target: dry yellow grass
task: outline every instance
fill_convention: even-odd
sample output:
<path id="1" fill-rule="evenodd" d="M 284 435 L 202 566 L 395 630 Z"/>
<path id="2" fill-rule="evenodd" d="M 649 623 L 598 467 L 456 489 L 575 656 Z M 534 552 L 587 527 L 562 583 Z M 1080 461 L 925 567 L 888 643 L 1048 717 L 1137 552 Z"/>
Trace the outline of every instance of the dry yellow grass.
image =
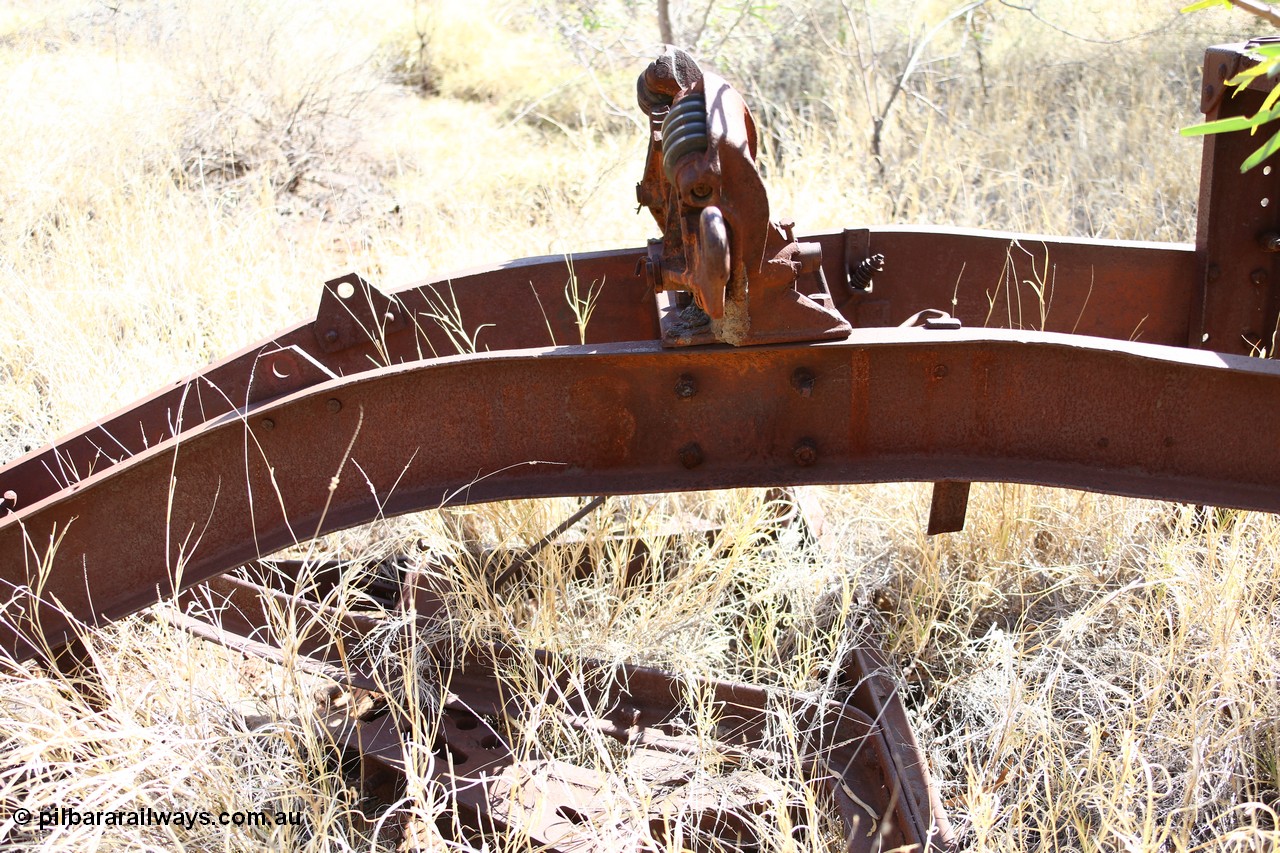
<path id="1" fill-rule="evenodd" d="M 389 288 L 453 268 L 521 256 L 641 244 L 652 224 L 633 210 L 640 151 L 628 89 L 657 41 L 647 5 L 547 3 L 534 14 L 501 2 L 139 3 L 0 3 L 0 413 L 0 460 L 17 455 L 313 311 L 322 280 L 354 268 Z M 565 516 L 572 502 L 522 503 L 416 516 L 331 537 L 325 553 L 394 553 L 420 538 L 459 561 L 452 633 L 465 642 L 499 640 L 814 691 L 817 674 L 862 635 L 885 642 L 964 846 L 976 850 L 1256 850 L 1276 847 L 1280 748 L 1279 526 L 1274 519 L 1019 486 L 976 485 L 964 534 L 925 538 L 926 488 L 892 485 L 826 490 L 840 555 L 817 560 L 793 542 L 762 543 L 763 495 L 753 492 L 613 503 L 589 522 L 579 547 L 595 550 L 604 570 L 580 580 L 550 551 L 515 592 L 496 596 L 466 540 L 531 542 Z M 1039 18 L 995 2 L 940 32 L 886 123 L 878 167 L 871 150 L 871 125 L 914 38 L 952 6 L 884 1 L 846 14 L 836 2 L 717 5 L 699 41 L 757 106 L 773 207 L 811 229 L 896 222 L 953 224 L 1100 237 L 1184 241 L 1192 239 L 1199 147 L 1174 131 L 1196 119 L 1201 49 L 1251 25 L 1226 13 L 1178 18 L 1169 3 L 1062 3 L 1036 3 Z M 0 674 L 0 842 L 40 849 L 369 849 L 390 844 L 389 827 L 368 826 L 307 724 L 314 683 L 288 669 L 249 663 L 141 617 L 90 640 L 109 701 L 90 707 L 62 679 L 19 668 Z M 9 820 L 14 806 L 300 809 L 305 825 L 266 830 L 68 828 L 20 835 Z M 654 797 L 653 787 L 588 738 L 552 728 L 507 733 L 524 754 L 561 754 L 614 772 L 619 818 Z M 681 571 L 625 587 L 602 542 L 627 529 L 678 558 Z M 658 518 L 680 506 L 723 521 L 722 541 L 660 540 Z M 412 766 L 404 805 L 425 827 L 446 816 L 447 800 Z M 844 22 L 875 29 L 879 63 L 863 70 Z M 424 663 L 389 633 L 388 672 L 420 672 Z M 1043 21 L 1095 40 L 1156 33 L 1109 46 L 1065 35 Z M 415 730 L 430 743 L 431 705 L 423 700 Z M 700 12 L 689 6 L 677 26 L 694 33 Z M 244 714 L 280 720 L 246 732 Z M 830 833 L 809 839 L 816 849 L 836 849 Z M 401 694 L 431 685 L 401 676 Z M 781 833 L 768 849 L 793 849 Z M 785 778 L 798 803 L 806 789 Z"/>

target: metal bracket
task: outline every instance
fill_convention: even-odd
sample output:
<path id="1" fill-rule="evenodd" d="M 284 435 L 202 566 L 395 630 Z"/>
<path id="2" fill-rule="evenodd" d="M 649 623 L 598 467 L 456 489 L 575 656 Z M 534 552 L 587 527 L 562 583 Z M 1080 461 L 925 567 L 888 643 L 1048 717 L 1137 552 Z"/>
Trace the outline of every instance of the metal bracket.
<path id="1" fill-rule="evenodd" d="M 313 330 L 320 347 L 327 353 L 333 353 L 378 340 L 388 334 L 404 329 L 407 324 L 406 312 L 396 299 L 384 294 L 355 272 L 325 282 Z"/>
<path id="2" fill-rule="evenodd" d="M 872 254 L 870 246 L 870 229 L 844 229 L 844 297 L 837 300 L 844 314 L 852 317 L 857 327 L 881 327 L 890 325 L 890 302 L 880 294 L 873 295 L 874 289 L 872 277 L 883 265 L 883 257 Z"/>
<path id="3" fill-rule="evenodd" d="M 246 397 L 246 404 L 250 405 L 298 391 L 315 384 L 339 377 L 295 345 L 264 350 L 255 361 L 253 372 Z"/>
<path id="4" fill-rule="evenodd" d="M 961 532 L 964 527 L 971 483 L 966 481 L 939 481 L 934 483 L 927 532 L 930 536 L 944 533 Z"/>

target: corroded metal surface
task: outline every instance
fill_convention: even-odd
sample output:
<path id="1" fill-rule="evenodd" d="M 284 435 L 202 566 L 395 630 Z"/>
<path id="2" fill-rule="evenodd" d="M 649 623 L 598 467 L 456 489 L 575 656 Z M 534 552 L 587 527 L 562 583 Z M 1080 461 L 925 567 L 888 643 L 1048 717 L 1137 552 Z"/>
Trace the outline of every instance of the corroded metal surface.
<path id="1" fill-rule="evenodd" d="M 1028 482 L 1273 511 L 1280 510 L 1280 465 L 1270 434 L 1254 425 L 1280 419 L 1280 366 L 1268 360 L 1071 336 L 1024 332 L 864 329 L 842 342 L 743 349 L 666 350 L 655 342 L 494 353 L 393 366 L 327 382 L 204 424 L 0 520 L 0 544 L 9 585 L 38 590 L 86 624 L 121 617 L 165 595 L 292 544 L 355 524 L 444 505 L 524 497 L 825 483 L 956 479 Z M 6 619 L 31 628 L 30 599 L 17 594 L 5 610 Z M 50 609 L 39 618 L 45 637 L 67 638 L 66 619 Z M 807 396 L 792 384 L 798 369 L 814 377 Z M 686 399 L 677 390 L 684 374 L 696 379 L 696 392 Z M 24 647 L 11 628 L 0 640 L 11 651 Z"/>
<path id="2" fill-rule="evenodd" d="M 713 679 L 682 679 L 658 670 L 496 648 L 461 652 L 445 644 L 421 650 L 437 664 L 427 694 L 441 698 L 411 723 L 402 707 L 382 694 L 386 662 L 360 638 L 400 621 L 419 577 L 445 577 L 447 566 L 424 564 L 420 554 L 361 568 L 363 609 L 338 611 L 319 602 L 331 595 L 339 574 L 357 567 L 289 561 L 257 564 L 240 577 L 222 576 L 180 604 L 206 621 L 167 611 L 173 625 L 245 653 L 280 661 L 275 632 L 282 622 L 318 626 L 292 647 L 291 665 L 332 679 L 336 686 L 322 695 L 320 734 L 358 762 L 360 791 L 372 811 L 398 800 L 409 761 L 452 798 L 448 817 L 436 829 L 448 837 L 480 843 L 500 837 L 519 837 L 547 851 L 743 850 L 760 848 L 763 834 L 786 830 L 798 838 L 825 831 L 797 783 L 810 787 L 824 810 L 843 828 L 849 852 L 945 846 L 952 835 L 884 661 L 870 648 L 853 649 L 820 694 L 804 694 Z M 513 747 L 514 733 L 529 725 L 532 715 L 590 739 L 608 738 L 622 754 L 612 772 Z M 811 542 L 823 541 L 821 508 L 804 492 L 776 490 L 769 497 L 774 531 L 793 530 Z M 610 808 L 619 783 L 616 773 L 640 781 L 649 795 L 642 810 Z M 441 614 L 441 599 L 415 597 L 416 636 L 431 636 L 425 621 Z M 544 547 L 579 517 L 577 513 L 529 548 Z M 411 829 L 406 827 L 404 850 L 413 848 Z M 709 769 L 703 756 L 715 754 L 718 767 Z M 498 563 L 527 558 L 525 550 Z M 430 754 L 412 744 L 426 739 Z"/>
<path id="3" fill-rule="evenodd" d="M 316 337 L 329 327 L 327 316 L 281 332 L 44 448 L 38 448 L 0 469 L 0 494 L 14 493 L 5 506 L 28 507 L 113 465 L 213 419 L 244 409 L 246 401 L 279 397 L 316 384 L 325 375 L 350 376 L 390 364 L 406 364 L 460 353 L 459 340 L 442 329 L 442 319 L 467 331 L 484 353 L 578 342 L 579 331 L 563 291 L 572 269 L 583 289 L 596 287 L 597 301 L 585 334 L 587 345 L 653 340 L 661 336 L 652 298 L 635 266 L 645 257 L 641 249 L 535 258 L 435 279 L 396 292 L 393 297 L 411 319 L 401 330 L 371 329 L 363 342 L 330 354 L 320 347 Z M 832 287 L 839 308 L 856 327 L 896 326 L 923 307 L 946 307 L 968 327 L 1041 329 L 1041 313 L 1030 286 L 1020 283 L 1031 264 L 1051 272 L 1054 283 L 1042 330 L 1181 346 L 1186 343 L 1197 257 L 1189 246 L 1088 241 L 952 229 L 881 228 L 865 232 L 874 251 L 890 253 L 894 259 L 868 294 Z M 846 231 L 807 238 L 822 244 L 826 279 L 844 282 Z"/>
<path id="4" fill-rule="evenodd" d="M 663 231 L 662 238 L 651 243 L 644 265 L 646 280 L 655 292 L 673 291 L 692 295 L 693 304 L 680 300 L 662 300 L 663 342 L 671 347 L 719 341 L 737 345 L 840 339 L 850 332 L 849 322 L 834 309 L 822 272 L 822 246 L 817 243 L 796 241 L 790 222 L 772 221 L 766 189 L 755 164 L 757 128 L 743 99 L 722 77 L 701 68 L 688 54 L 674 49 L 652 63 L 638 79 L 638 100 L 649 121 L 649 145 L 643 180 L 637 187 L 637 200 L 648 208 Z"/>

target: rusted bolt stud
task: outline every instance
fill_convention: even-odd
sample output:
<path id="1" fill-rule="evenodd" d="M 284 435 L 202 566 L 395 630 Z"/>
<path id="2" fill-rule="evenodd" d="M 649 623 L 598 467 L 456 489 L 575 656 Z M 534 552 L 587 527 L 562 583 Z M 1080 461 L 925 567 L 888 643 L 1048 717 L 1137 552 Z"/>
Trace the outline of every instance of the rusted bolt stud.
<path id="1" fill-rule="evenodd" d="M 793 451 L 793 457 L 796 463 L 804 468 L 813 465 L 817 460 L 818 453 L 816 443 L 811 439 L 806 438 L 799 441 L 796 445 Z"/>
<path id="2" fill-rule="evenodd" d="M 1269 277 L 1266 269 L 1258 268 L 1251 271 L 1250 276 L 1250 281 L 1255 285 L 1262 285 L 1266 283 Z"/>
<path id="3" fill-rule="evenodd" d="M 335 414 L 341 411 L 342 407 L 342 402 L 336 398 L 329 398 L 326 404 L 328 411 Z"/>
<path id="4" fill-rule="evenodd" d="M 274 420 L 270 418 L 262 418 L 261 425 L 262 429 L 269 431 L 274 429 L 276 424 Z"/>
<path id="5" fill-rule="evenodd" d="M 816 379 L 812 371 L 804 367 L 798 367 L 793 373 L 791 379 L 791 385 L 801 396 L 806 397 L 811 396 Z"/>
<path id="6" fill-rule="evenodd" d="M 702 449 L 698 443 L 694 442 L 681 447 L 678 452 L 678 456 L 681 463 L 686 469 L 692 469 L 701 465 L 704 460 L 704 455 Z"/>
<path id="7" fill-rule="evenodd" d="M 682 399 L 687 399 L 691 398 L 696 394 L 697 390 L 695 379 L 691 374 L 686 373 L 680 375 L 675 386 L 675 392 L 678 397 Z"/>
<path id="8" fill-rule="evenodd" d="M 1259 245 L 1264 252 L 1275 253 L 1280 252 L 1280 233 L 1269 231 L 1260 235 L 1258 239 Z"/>
<path id="9" fill-rule="evenodd" d="M 335 329 L 328 329 L 324 335 L 324 340 L 330 344 L 336 344 L 339 340 L 339 332 Z"/>

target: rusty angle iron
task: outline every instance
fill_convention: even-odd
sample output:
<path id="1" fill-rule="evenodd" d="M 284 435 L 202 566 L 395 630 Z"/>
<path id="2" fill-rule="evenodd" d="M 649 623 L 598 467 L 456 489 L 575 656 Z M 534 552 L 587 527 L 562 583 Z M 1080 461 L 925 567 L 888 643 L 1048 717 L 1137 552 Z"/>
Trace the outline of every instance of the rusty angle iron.
<path id="1" fill-rule="evenodd" d="M 1272 359 L 1279 313 L 1280 170 L 1237 170 L 1255 142 L 1241 133 L 1205 137 L 1196 245 L 1097 241 L 949 229 L 862 228 L 796 239 L 789 223 L 773 221 L 755 160 L 756 127 L 740 95 L 682 52 L 669 52 L 640 75 L 637 99 L 649 120 L 647 160 L 637 194 L 663 231 L 647 248 L 515 261 L 383 293 L 355 273 L 326 283 L 317 316 L 0 469 L 0 650 L 17 659 L 56 657 L 84 631 L 178 594 L 219 602 L 229 619 L 219 628 L 184 622 L 185 628 L 254 655 L 279 656 L 266 614 L 273 605 L 320 613 L 326 605 L 267 578 L 301 570 L 279 561 L 257 579 L 225 573 L 334 530 L 415 510 L 513 498 L 913 480 L 936 482 L 930 532 L 960 529 L 971 480 L 1023 482 L 1280 512 L 1280 459 L 1269 424 L 1280 421 L 1280 367 Z M 868 649 L 850 660 L 845 701 L 830 702 L 718 681 L 693 686 L 640 666 L 610 670 L 590 698 L 552 702 L 558 714 L 646 753 L 678 755 L 690 748 L 674 723 L 688 690 L 709 691 L 727 724 L 719 747 L 768 767 L 765 708 L 786 708 L 811 736 L 802 769 L 843 821 L 849 851 L 900 845 L 945 848 L 953 836 L 884 664 Z M 518 826 L 554 849 L 578 849 L 603 780 L 569 764 L 516 762 L 494 722 L 520 713 L 501 681 L 502 651 L 437 651 L 440 668 L 450 674 L 434 771 L 452 781 L 466 833 Z M 332 637 L 302 649 L 301 662 L 340 685 L 347 711 L 329 715 L 334 746 L 359 752 L 369 786 L 392 785 L 404 761 L 397 716 L 366 663 L 333 657 Z M 387 574 L 384 611 L 329 613 L 334 635 L 355 642 L 371 633 L 386 612 L 440 613 L 434 572 L 402 567 Z M 1267 94 L 1260 86 L 1223 99 L 1224 82 L 1251 58 L 1243 44 L 1208 49 L 1202 107 L 1210 119 L 1255 113 Z M 690 825 L 708 850 L 749 846 L 744 815 L 771 790 L 757 773 L 742 813 L 707 805 Z M 562 298 L 565 279 L 591 280 L 599 296 L 587 328 Z M 558 790 L 550 812 L 522 801 L 519 791 L 532 779 Z M 478 352 L 465 352 L 436 318 L 446 313 L 475 334 Z M 658 815 L 647 831 L 654 843 L 672 842 L 672 823 Z M 1020 274 L 1017 265 L 1053 271 L 1051 292 Z M 548 696 L 565 666 L 542 654 Z"/>

